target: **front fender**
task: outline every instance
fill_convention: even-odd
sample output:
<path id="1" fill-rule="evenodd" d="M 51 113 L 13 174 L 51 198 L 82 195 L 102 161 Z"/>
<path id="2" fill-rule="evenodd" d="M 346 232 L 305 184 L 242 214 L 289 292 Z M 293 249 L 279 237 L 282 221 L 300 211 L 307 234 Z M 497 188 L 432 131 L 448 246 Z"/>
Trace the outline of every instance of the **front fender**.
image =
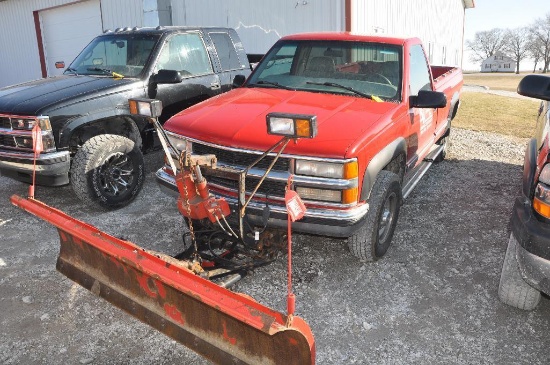
<path id="1" fill-rule="evenodd" d="M 375 180 L 378 173 L 394 159 L 401 154 L 406 154 L 406 142 L 403 137 L 399 137 L 385 147 L 374 156 L 369 163 L 365 171 L 361 192 L 361 200 L 367 200 Z"/>

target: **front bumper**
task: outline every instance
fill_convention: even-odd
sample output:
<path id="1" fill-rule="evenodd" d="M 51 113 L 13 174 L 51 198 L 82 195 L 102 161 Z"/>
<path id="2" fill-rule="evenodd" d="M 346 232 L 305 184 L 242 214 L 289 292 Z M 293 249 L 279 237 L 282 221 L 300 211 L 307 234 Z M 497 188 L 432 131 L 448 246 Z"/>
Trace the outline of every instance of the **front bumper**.
<path id="1" fill-rule="evenodd" d="M 355 207 L 347 209 L 309 208 L 302 219 L 292 223 L 292 229 L 297 232 L 321 235 L 333 237 L 349 237 L 362 226 L 364 217 L 368 211 L 368 204 L 362 204 Z M 168 174 L 161 168 L 156 173 L 156 179 L 162 191 L 167 194 L 175 197 L 179 196 L 173 175 Z M 287 216 L 286 207 L 282 205 L 270 205 L 270 216 L 268 220 L 268 226 L 283 228 L 287 227 Z M 262 216 L 265 205 L 263 202 L 259 202 L 251 201 L 247 207 L 247 217 L 250 222 L 258 225 L 262 225 Z M 234 197 L 216 193 L 216 196 L 225 198 L 231 207 L 233 214 L 238 210 L 238 200 Z"/>
<path id="2" fill-rule="evenodd" d="M 512 230 L 512 233 L 518 242 L 516 255 L 520 269 L 525 280 L 533 287 L 547 294 L 550 294 L 550 224 L 539 221 L 533 212 L 530 202 L 523 197 L 516 199 L 513 209 L 510 222 Z"/>
<path id="3" fill-rule="evenodd" d="M 70 156 L 68 151 L 62 151 L 60 152 L 44 153 L 39 155 L 36 161 L 36 183 L 41 185 L 54 186 L 64 185 L 69 183 Z M 5 176 L 27 183 L 32 183 L 33 168 L 34 162 L 34 154 L 3 150 L 0 150 L 0 173 Z"/>

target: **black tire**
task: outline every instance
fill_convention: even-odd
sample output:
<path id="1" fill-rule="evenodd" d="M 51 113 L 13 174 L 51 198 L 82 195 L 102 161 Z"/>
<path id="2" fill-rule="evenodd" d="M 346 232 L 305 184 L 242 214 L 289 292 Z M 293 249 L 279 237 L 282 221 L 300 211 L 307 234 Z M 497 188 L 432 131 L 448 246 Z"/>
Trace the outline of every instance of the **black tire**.
<path id="1" fill-rule="evenodd" d="M 109 209 L 119 208 L 128 204 L 135 198 L 143 186 L 144 178 L 144 162 L 142 153 L 136 144 L 124 136 L 105 134 L 96 136 L 86 141 L 76 154 L 72 162 L 70 173 L 70 179 L 72 187 L 77 196 L 83 201 L 90 204 L 98 204 L 103 207 Z"/>
<path id="2" fill-rule="evenodd" d="M 511 233 L 501 273 L 498 293 L 500 300 L 504 303 L 517 308 L 525 310 L 531 310 L 535 309 L 539 302 L 541 297 L 541 292 L 529 285 L 523 278 L 520 271 L 516 257 L 516 251 L 518 242 Z"/>
<path id="3" fill-rule="evenodd" d="M 446 157 L 449 144 L 449 135 L 448 135 L 437 142 L 438 145 L 442 145 L 443 147 L 443 149 L 439 155 L 434 159 L 434 162 L 437 163 L 442 162 Z"/>
<path id="4" fill-rule="evenodd" d="M 348 238 L 348 246 L 351 253 L 362 261 L 375 261 L 382 257 L 387 251 L 391 243 L 398 217 L 402 199 L 401 190 L 401 186 L 398 175 L 389 171 L 383 170 L 378 175 L 372 189 L 369 200 L 369 209 L 363 225 L 355 234 Z"/>

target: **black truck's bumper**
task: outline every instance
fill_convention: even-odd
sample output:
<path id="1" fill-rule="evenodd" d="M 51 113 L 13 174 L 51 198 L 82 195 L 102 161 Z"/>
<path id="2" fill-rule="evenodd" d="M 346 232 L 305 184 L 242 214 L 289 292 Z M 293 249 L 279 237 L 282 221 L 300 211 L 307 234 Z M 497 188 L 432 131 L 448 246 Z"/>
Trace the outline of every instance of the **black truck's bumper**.
<path id="1" fill-rule="evenodd" d="M 536 217 L 529 201 L 522 196 L 516 199 L 513 209 L 510 224 L 512 229 L 512 233 L 518 242 L 516 255 L 520 269 L 525 280 L 533 287 L 547 294 L 550 294 L 550 223 L 542 222 Z"/>
<path id="2" fill-rule="evenodd" d="M 36 161 L 36 183 L 41 185 L 54 186 L 64 185 L 69 183 L 70 156 L 68 151 L 62 151 L 60 152 L 45 153 L 39 155 Z M 2 150 L 0 150 L 0 173 L 5 176 L 12 178 L 16 180 L 28 183 L 32 183 L 34 157 L 34 153 L 24 153 Z"/>

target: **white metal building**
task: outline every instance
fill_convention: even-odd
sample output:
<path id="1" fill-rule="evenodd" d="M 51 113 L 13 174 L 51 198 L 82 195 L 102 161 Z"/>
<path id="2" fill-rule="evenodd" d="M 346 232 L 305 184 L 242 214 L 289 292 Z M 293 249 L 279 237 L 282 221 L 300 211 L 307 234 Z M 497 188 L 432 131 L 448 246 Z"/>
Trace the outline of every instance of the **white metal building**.
<path id="1" fill-rule="evenodd" d="M 420 37 L 424 43 L 431 62 L 435 64 L 460 66 L 462 62 L 464 18 L 466 9 L 474 7 L 474 0 L 80 0 L 0 0 L 0 87 L 38 78 L 59 74 L 94 36 L 107 29 L 129 26 L 183 25 L 224 26 L 236 28 L 248 53 L 263 55 L 279 37 L 293 33 L 319 31 L 346 31 Z"/>

